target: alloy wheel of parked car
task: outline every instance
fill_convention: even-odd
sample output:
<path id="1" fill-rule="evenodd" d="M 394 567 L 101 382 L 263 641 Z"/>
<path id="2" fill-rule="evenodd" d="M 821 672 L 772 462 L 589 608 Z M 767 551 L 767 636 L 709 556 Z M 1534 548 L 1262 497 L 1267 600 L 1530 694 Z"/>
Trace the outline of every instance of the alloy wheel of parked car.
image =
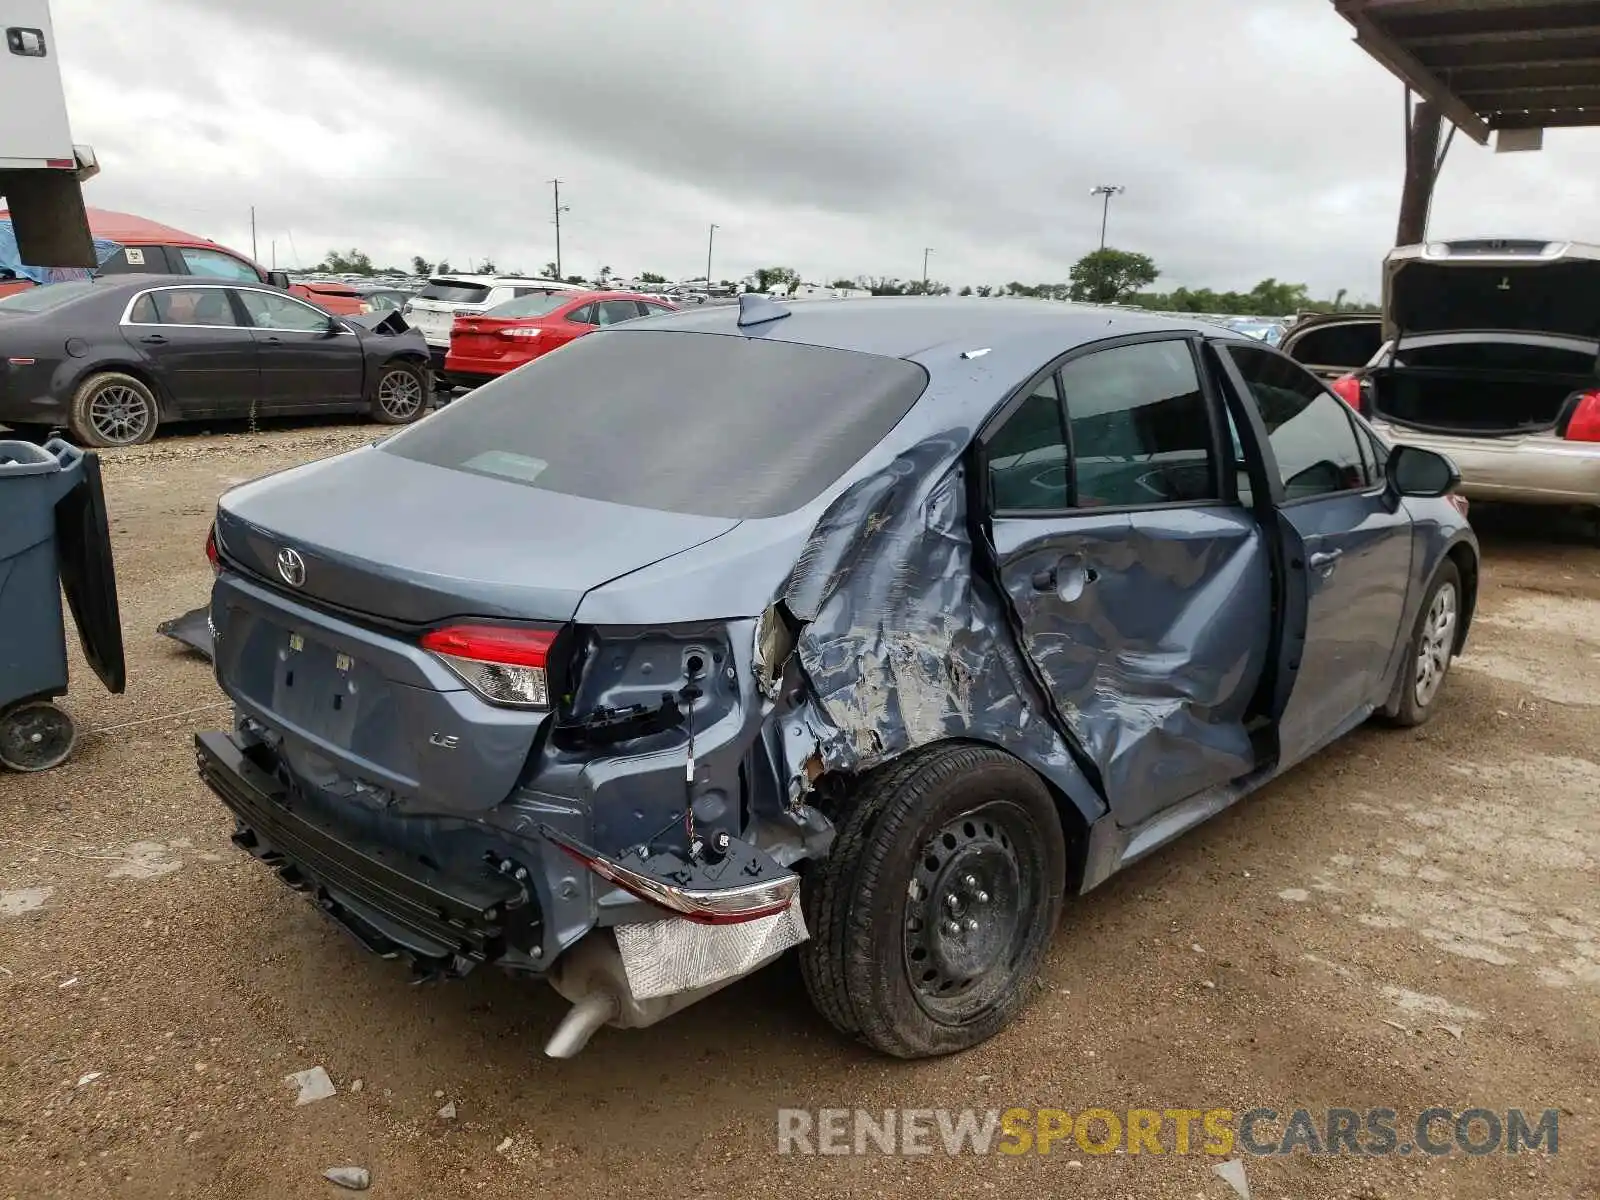
<path id="1" fill-rule="evenodd" d="M 395 363 L 384 367 L 378 376 L 372 402 L 372 416 L 379 422 L 389 424 L 404 424 L 416 420 L 425 410 L 428 389 L 422 370 L 409 364 Z"/>
<path id="2" fill-rule="evenodd" d="M 809 995 L 826 1020 L 884 1052 L 908 1058 L 959 1052 L 992 1036 L 1020 1011 L 1059 917 L 1064 891 L 1066 850 L 1060 819 L 1049 791 L 1031 769 L 999 749 L 951 744 L 909 755 L 870 777 L 857 793 L 828 856 L 805 876 L 804 907 L 812 938 L 801 946 L 801 966 Z"/>
<path id="3" fill-rule="evenodd" d="M 154 395 L 142 381 L 123 373 L 109 372 L 93 376 L 81 384 L 72 402 L 69 424 L 75 437 L 86 445 L 101 448 L 142 444 L 154 436 L 159 420 L 159 411 Z"/>
<path id="4" fill-rule="evenodd" d="M 50 769 L 65 761 L 71 755 L 76 739 L 76 727 L 70 716 L 51 702 L 42 700 L 24 703 L 0 715 L 0 764 L 16 772 L 37 772 Z"/>

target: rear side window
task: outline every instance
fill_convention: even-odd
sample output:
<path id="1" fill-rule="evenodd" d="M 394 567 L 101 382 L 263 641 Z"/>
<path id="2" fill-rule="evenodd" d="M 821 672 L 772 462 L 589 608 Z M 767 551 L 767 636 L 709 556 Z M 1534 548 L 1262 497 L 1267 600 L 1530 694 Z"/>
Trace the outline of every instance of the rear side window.
<path id="1" fill-rule="evenodd" d="M 1068 460 L 1061 406 L 1054 373 L 1041 382 L 988 440 L 985 447 L 989 468 L 992 505 L 999 513 L 1065 509 L 1070 503 Z"/>
<path id="2" fill-rule="evenodd" d="M 1183 339 L 1132 344 L 1095 352 L 1065 363 L 1060 372 L 1066 405 L 1075 476 L 1075 504 L 1081 508 L 1204 502 L 1219 500 L 1213 429 L 1189 343 Z"/>
<path id="3" fill-rule="evenodd" d="M 132 307 L 128 323 L 140 325 L 178 325 L 232 327 L 239 325 L 226 291 L 220 287 L 203 288 L 171 288 L 142 294 Z"/>
<path id="4" fill-rule="evenodd" d="M 1368 322 L 1344 323 L 1311 330 L 1297 337 L 1287 349 L 1295 361 L 1309 365 L 1356 368 L 1364 366 L 1375 356 L 1383 341 L 1381 322 L 1375 320 Z"/>
<path id="5" fill-rule="evenodd" d="M 165 249 L 159 246 L 124 246 L 99 266 L 98 273 L 104 275 L 131 273 L 150 273 L 159 274 L 176 273 L 169 267 Z"/>
<path id="6" fill-rule="evenodd" d="M 634 319 L 639 316 L 639 310 L 634 301 L 610 300 L 596 303 L 596 323 L 603 327 Z"/>
<path id="7" fill-rule="evenodd" d="M 451 303 L 468 304 L 479 304 L 488 299 L 491 289 L 487 286 L 471 283 L 435 279 L 428 282 L 420 291 L 417 298 Z"/>
<path id="8" fill-rule="evenodd" d="M 527 318 L 547 315 L 571 300 L 570 294 L 535 292 L 507 301 L 488 310 L 484 316 L 496 318 Z"/>
<path id="9" fill-rule="evenodd" d="M 923 368 L 901 359 L 759 339 L 665 331 L 623 330 L 587 336 L 489 384 L 383 443 L 380 452 L 570 495 L 655 510 L 738 519 L 774 517 L 807 505 L 882 440 L 913 406 L 928 382 Z"/>

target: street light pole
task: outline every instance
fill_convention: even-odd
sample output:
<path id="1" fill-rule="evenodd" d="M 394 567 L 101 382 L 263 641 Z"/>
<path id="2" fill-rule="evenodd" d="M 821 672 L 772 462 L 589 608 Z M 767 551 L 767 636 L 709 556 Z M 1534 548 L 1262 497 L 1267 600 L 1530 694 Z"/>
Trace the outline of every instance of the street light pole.
<path id="1" fill-rule="evenodd" d="M 570 210 L 569 206 L 563 206 L 560 201 L 559 188 L 561 182 L 559 178 L 552 181 L 554 193 L 555 254 L 556 275 L 558 279 L 562 279 L 561 252 L 561 241 L 560 230 L 562 213 Z"/>
<path id="2" fill-rule="evenodd" d="M 1103 206 L 1102 225 L 1100 239 L 1100 250 L 1104 251 L 1106 247 L 1107 229 L 1110 199 L 1115 195 L 1125 192 L 1125 187 L 1121 185 L 1098 185 L 1090 191 L 1091 196 L 1100 196 L 1104 197 Z"/>
<path id="3" fill-rule="evenodd" d="M 719 227 L 715 223 L 709 225 L 706 276 L 706 289 L 709 296 L 711 288 L 712 254 L 715 233 Z"/>
<path id="4" fill-rule="evenodd" d="M 922 279 L 923 284 L 924 294 L 927 294 L 929 290 L 929 278 L 928 263 L 929 257 L 932 251 L 931 247 L 925 247 L 924 251 Z"/>

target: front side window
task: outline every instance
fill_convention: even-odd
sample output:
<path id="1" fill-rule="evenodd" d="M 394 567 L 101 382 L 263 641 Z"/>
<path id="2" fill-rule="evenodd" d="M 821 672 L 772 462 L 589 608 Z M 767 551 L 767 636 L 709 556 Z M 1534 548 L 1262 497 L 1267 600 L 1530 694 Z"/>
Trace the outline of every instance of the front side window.
<path id="1" fill-rule="evenodd" d="M 1138 506 L 1220 500 L 1212 424 L 1188 340 L 1166 340 L 1132 344 L 1094 352 L 1066 363 L 1060 372 L 1070 433 L 1075 478 L 1074 503 L 1079 508 Z"/>
<path id="2" fill-rule="evenodd" d="M 255 283 L 261 282 L 259 275 L 251 265 L 223 252 L 191 247 L 179 247 L 179 251 L 188 273 L 193 275 Z"/>
<path id="3" fill-rule="evenodd" d="M 327 314 L 286 296 L 256 291 L 242 291 L 241 298 L 256 328 L 319 333 L 326 332 L 330 326 L 330 318 Z"/>
<path id="4" fill-rule="evenodd" d="M 993 507 L 998 513 L 1064 509 L 1070 505 L 1070 483 L 1065 431 L 1054 373 L 1044 379 L 988 440 L 986 447 Z"/>
<path id="5" fill-rule="evenodd" d="M 205 288 L 174 288 L 146 293 L 139 297 L 131 309 L 129 321 L 133 324 L 234 327 L 238 324 L 226 290 L 218 287 Z"/>
<path id="6" fill-rule="evenodd" d="M 1363 458 L 1357 432 L 1346 406 L 1314 377 L 1283 355 L 1258 348 L 1231 344 L 1226 349 L 1249 388 L 1266 426 L 1287 501 L 1367 488 L 1372 482 Z"/>

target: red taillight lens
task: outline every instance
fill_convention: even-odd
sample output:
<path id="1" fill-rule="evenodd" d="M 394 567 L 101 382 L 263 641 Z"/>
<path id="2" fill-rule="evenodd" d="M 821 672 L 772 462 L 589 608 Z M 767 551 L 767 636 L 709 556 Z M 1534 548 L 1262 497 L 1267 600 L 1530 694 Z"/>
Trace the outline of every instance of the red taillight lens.
<path id="1" fill-rule="evenodd" d="M 214 524 L 208 531 L 205 546 L 206 556 L 214 572 L 220 573 L 221 568 L 220 557 L 216 539 Z"/>
<path id="2" fill-rule="evenodd" d="M 1347 374 L 1333 381 L 1330 387 L 1349 407 L 1358 412 L 1364 411 L 1362 381 L 1357 375 Z"/>
<path id="3" fill-rule="evenodd" d="M 1582 394 L 1568 422 L 1564 436 L 1569 440 L 1592 442 L 1600 442 L 1600 389 Z"/>
<path id="4" fill-rule="evenodd" d="M 434 654 L 466 683 L 491 702 L 512 706 L 544 708 L 549 706 L 548 656 L 556 634 L 548 630 L 486 625 L 457 625 L 429 632 L 422 637 L 420 645 Z"/>

